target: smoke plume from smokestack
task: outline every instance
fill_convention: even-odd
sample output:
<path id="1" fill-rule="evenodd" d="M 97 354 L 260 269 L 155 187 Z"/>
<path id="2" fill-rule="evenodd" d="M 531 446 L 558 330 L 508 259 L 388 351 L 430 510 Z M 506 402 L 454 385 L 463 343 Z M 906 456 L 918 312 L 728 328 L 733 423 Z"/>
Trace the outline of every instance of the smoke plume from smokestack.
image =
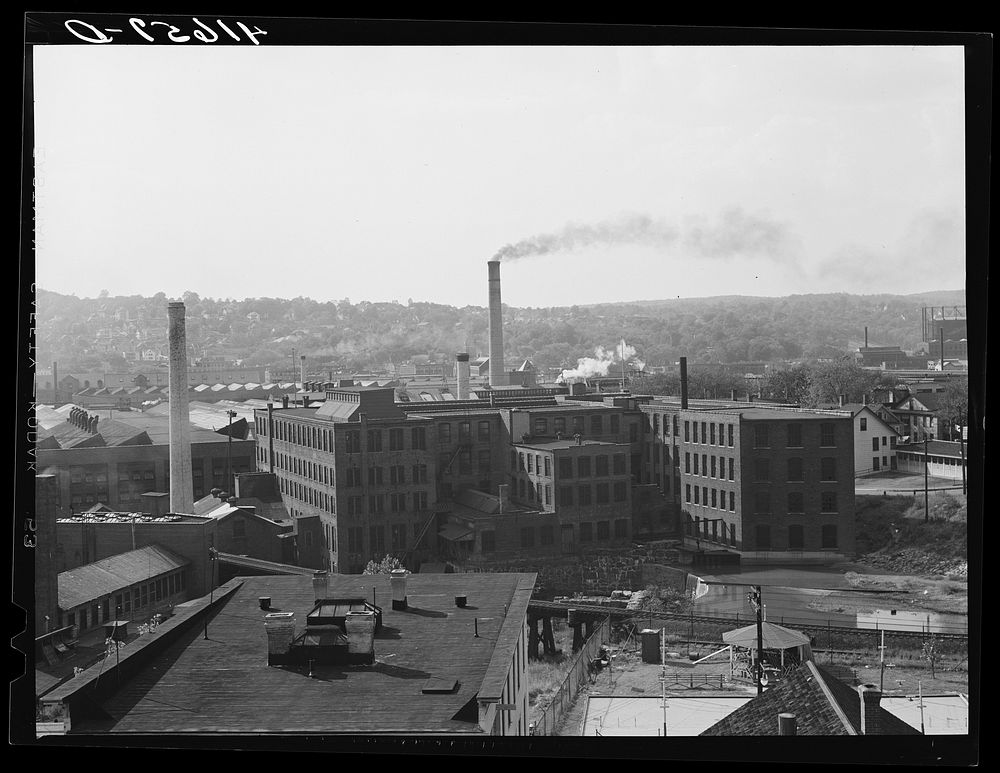
<path id="1" fill-rule="evenodd" d="M 783 261 L 793 256 L 794 241 L 784 224 L 746 213 L 740 207 L 723 211 L 717 223 L 708 224 L 702 219 L 690 219 L 683 230 L 663 219 L 655 219 L 645 214 L 632 214 L 594 224 L 569 224 L 556 232 L 536 235 L 500 248 L 493 259 L 507 261 L 596 246 L 641 245 L 664 248 L 680 244 L 688 255 L 718 260 L 741 254 L 761 255 L 777 261 Z"/>
<path id="2" fill-rule="evenodd" d="M 594 351 L 594 357 L 583 357 L 578 359 L 576 368 L 562 371 L 558 381 L 563 382 L 572 381 L 581 379 L 608 376 L 611 367 L 616 363 L 632 361 L 640 370 L 644 367 L 645 363 L 635 358 L 636 352 L 635 348 L 629 345 L 607 349 L 599 345 Z"/>

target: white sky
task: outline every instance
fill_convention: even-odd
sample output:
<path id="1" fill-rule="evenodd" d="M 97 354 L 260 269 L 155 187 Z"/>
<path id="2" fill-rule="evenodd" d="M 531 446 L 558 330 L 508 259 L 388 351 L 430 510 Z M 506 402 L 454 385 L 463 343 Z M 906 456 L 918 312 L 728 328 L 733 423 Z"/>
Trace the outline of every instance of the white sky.
<path id="1" fill-rule="evenodd" d="M 508 243 L 575 225 L 614 224 L 643 214 L 679 235 L 659 244 L 598 244 L 504 264 L 503 299 L 512 306 L 537 306 L 731 294 L 774 296 L 817 292 L 904 293 L 965 287 L 965 182 L 963 53 L 960 47 L 378 47 L 171 47 L 81 46 L 34 47 L 38 208 L 37 285 L 81 296 L 196 292 L 209 297 L 290 297 L 486 305 L 486 260 Z"/>

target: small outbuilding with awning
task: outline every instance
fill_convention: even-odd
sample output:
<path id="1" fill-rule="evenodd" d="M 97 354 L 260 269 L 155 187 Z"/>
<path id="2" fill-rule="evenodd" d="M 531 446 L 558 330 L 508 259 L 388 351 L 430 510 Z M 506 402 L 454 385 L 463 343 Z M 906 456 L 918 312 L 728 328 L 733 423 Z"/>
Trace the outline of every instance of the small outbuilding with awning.
<path id="1" fill-rule="evenodd" d="M 765 675 L 765 680 L 779 675 L 790 665 L 797 665 L 802 662 L 813 659 L 810 644 L 810 639 L 805 633 L 764 621 L 761 624 L 761 638 Z M 730 652 L 731 672 L 732 676 L 745 676 L 753 680 L 753 666 L 757 659 L 758 637 L 757 624 L 752 624 L 744 627 L 723 633 L 723 642 L 729 645 Z"/>

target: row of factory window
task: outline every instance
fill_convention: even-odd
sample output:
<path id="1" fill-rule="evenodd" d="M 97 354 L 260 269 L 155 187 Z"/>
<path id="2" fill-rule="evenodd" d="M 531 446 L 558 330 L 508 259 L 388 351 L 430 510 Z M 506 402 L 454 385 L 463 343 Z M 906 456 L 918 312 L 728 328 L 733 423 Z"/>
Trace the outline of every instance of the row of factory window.
<path id="1" fill-rule="evenodd" d="M 367 467 L 367 481 L 369 485 L 401 485 L 409 483 L 426 484 L 428 480 L 428 469 L 426 464 L 416 464 L 409 467 L 402 465 L 393 465 L 386 467 L 375 465 Z M 276 452 L 276 466 L 291 473 L 329 486 L 335 484 L 335 472 L 333 468 L 307 460 Z M 341 488 L 355 488 L 363 485 L 362 471 L 358 466 L 345 468 L 340 484 Z M 487 469 L 489 465 L 487 458 L 486 463 Z"/>
<path id="2" fill-rule="evenodd" d="M 935 464 L 949 466 L 963 466 L 963 460 L 959 457 L 950 457 L 931 455 L 927 457 L 929 464 Z M 911 462 L 923 464 L 925 456 L 921 453 L 900 452 L 897 453 L 897 458 L 901 461 Z"/>
<path id="3" fill-rule="evenodd" d="M 332 429 L 278 419 L 274 421 L 274 439 L 326 452 L 333 452 L 335 437 Z M 407 432 L 402 428 L 367 429 L 367 451 L 374 452 L 407 450 L 405 442 Z M 409 427 L 409 450 L 427 450 L 426 427 Z M 358 429 L 344 432 L 346 453 L 359 453 L 361 449 L 361 433 Z M 256 417 L 259 436 L 266 436 L 266 420 L 262 417 Z"/>
<path id="4" fill-rule="evenodd" d="M 386 540 L 387 534 L 385 525 L 381 524 L 368 526 L 368 547 L 367 554 L 374 558 L 380 558 L 386 554 L 387 550 L 396 553 L 407 550 L 411 546 L 418 547 L 426 544 L 426 532 L 424 523 L 414 522 L 412 526 L 412 542 L 408 542 L 408 528 L 406 523 L 389 524 L 388 535 L 389 539 L 388 546 Z M 347 544 L 348 553 L 358 556 L 366 554 L 364 542 L 365 530 L 362 526 L 352 526 L 346 528 Z"/>
<path id="5" fill-rule="evenodd" d="M 429 496 L 427 491 L 417 491 L 412 493 L 396 492 L 388 494 L 375 494 L 367 496 L 367 515 L 381 515 L 387 512 L 394 513 L 414 511 L 426 511 L 429 506 Z M 346 515 L 352 517 L 361 516 L 366 514 L 364 506 L 366 501 L 366 497 L 354 495 L 346 498 Z"/>
<path id="6" fill-rule="evenodd" d="M 896 448 L 897 442 L 897 438 L 893 435 L 890 439 L 883 435 L 881 438 L 881 444 L 879 437 L 872 437 L 872 450 L 877 452 L 880 448 L 885 448 L 887 444 L 887 440 L 890 448 Z"/>
<path id="7" fill-rule="evenodd" d="M 684 442 L 734 447 L 734 424 L 684 420 L 683 425 L 683 436 Z M 754 448 L 772 448 L 772 425 L 764 422 L 754 422 Z M 804 448 L 801 423 L 786 423 L 784 445 L 788 448 Z M 820 447 L 836 447 L 835 423 L 823 421 L 820 425 Z M 653 430 L 655 435 L 659 433 L 658 420 L 659 414 L 653 413 Z M 673 416 L 673 435 L 678 436 L 678 418 Z M 664 435 L 669 436 L 671 433 L 664 415 Z"/>
<path id="8" fill-rule="evenodd" d="M 479 449 L 477 453 L 475 471 L 472 465 L 472 454 L 468 448 L 460 447 L 453 452 L 440 452 L 438 464 L 441 474 L 445 476 L 452 475 L 465 476 L 475 474 L 490 476 L 492 464 L 492 457 L 490 449 Z"/>
<path id="9" fill-rule="evenodd" d="M 685 488 L 685 502 L 723 510 L 727 509 L 727 492 L 713 488 L 694 486 L 687 484 Z M 806 501 L 804 492 L 787 492 L 786 497 L 786 513 L 790 515 L 804 515 L 806 511 Z M 754 493 L 754 515 L 772 515 L 771 494 L 765 491 Z M 836 492 L 819 492 L 820 513 L 839 513 Z M 732 512 L 736 510 L 735 492 L 728 491 L 728 510 Z"/>
<path id="10" fill-rule="evenodd" d="M 563 435 L 569 434 L 582 436 L 587 433 L 587 427 L 586 416 L 576 416 L 570 417 L 558 416 L 551 419 L 551 434 L 549 430 L 549 419 L 545 417 L 535 417 L 532 423 L 532 434 L 536 436 Z M 590 414 L 589 431 L 590 436 L 599 436 L 604 434 L 604 414 L 599 414 Z M 609 434 L 616 435 L 620 432 L 620 414 L 612 413 L 609 417 Z M 632 436 L 631 441 L 635 441 L 636 437 Z"/>
<path id="11" fill-rule="evenodd" d="M 563 457 L 558 459 L 558 474 L 561 479 L 573 478 L 606 477 L 610 474 L 619 475 L 628 474 L 626 454 L 615 454 L 610 456 L 610 473 L 609 469 L 609 455 Z M 512 468 L 543 477 L 552 478 L 552 456 L 511 451 Z"/>
<path id="12" fill-rule="evenodd" d="M 579 541 L 588 543 L 596 541 L 623 540 L 629 538 L 629 519 L 617 519 L 613 522 L 614 534 L 612 538 L 612 522 L 607 520 L 592 522 L 581 522 L 577 524 Z M 555 526 L 547 524 L 537 527 L 538 545 L 545 547 L 555 545 Z M 527 526 L 520 528 L 520 548 L 532 548 L 536 546 L 536 527 Z M 495 552 L 495 532 L 482 532 L 482 552 Z M 567 529 L 565 524 L 562 528 Z"/>
<path id="13" fill-rule="evenodd" d="M 451 423 L 439 423 L 437 429 L 437 441 L 439 445 L 447 445 L 452 443 L 453 436 Z M 457 437 L 459 444 L 472 442 L 472 423 L 468 421 L 463 421 L 457 423 Z M 485 420 L 477 423 L 476 439 L 481 442 L 491 442 L 491 421 Z"/>
<path id="14" fill-rule="evenodd" d="M 702 519 L 697 517 L 693 519 L 688 515 L 685 531 L 688 536 L 736 546 L 736 528 L 734 524 L 727 525 L 718 519 Z M 772 539 L 772 529 L 770 524 L 756 524 L 754 530 L 754 550 L 771 550 L 774 546 Z M 786 550 L 804 550 L 804 527 L 799 524 L 793 524 L 786 527 Z M 838 530 L 835 524 L 821 525 L 821 549 L 829 550 L 838 548 Z"/>
<path id="15" fill-rule="evenodd" d="M 300 501 L 329 513 L 336 514 L 336 496 L 324 491 L 319 491 L 307 485 L 278 476 L 279 486 L 282 493 Z"/>
<path id="16" fill-rule="evenodd" d="M 593 504 L 607 504 L 611 502 L 628 502 L 628 484 L 624 481 L 618 481 L 613 483 L 603 482 L 595 484 L 585 484 L 577 486 L 562 486 L 558 488 L 559 498 L 558 505 L 562 507 L 571 506 L 587 506 Z M 548 506 L 552 504 L 552 486 L 548 484 L 537 484 L 529 479 L 512 477 L 511 484 L 515 495 L 521 502 L 534 502 L 540 505 Z"/>
<path id="17" fill-rule="evenodd" d="M 182 569 L 137 585 L 66 613 L 60 625 L 78 626 L 80 632 L 117 619 L 130 618 L 156 603 L 185 591 L 185 576 Z M 112 611 L 112 600 L 115 606 Z"/>

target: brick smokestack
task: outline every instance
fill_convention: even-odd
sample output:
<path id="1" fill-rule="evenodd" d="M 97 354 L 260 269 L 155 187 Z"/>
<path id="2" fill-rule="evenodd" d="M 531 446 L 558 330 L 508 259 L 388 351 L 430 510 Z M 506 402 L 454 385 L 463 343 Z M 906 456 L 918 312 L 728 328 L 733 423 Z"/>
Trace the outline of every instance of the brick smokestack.
<path id="1" fill-rule="evenodd" d="M 306 373 L 305 367 L 306 355 L 300 355 L 300 381 L 302 384 L 303 391 L 306 389 L 305 377 Z"/>
<path id="2" fill-rule="evenodd" d="M 470 399 L 470 374 L 469 353 L 459 353 L 456 355 L 457 379 L 457 399 L 462 400 Z"/>
<path id="3" fill-rule="evenodd" d="M 681 407 L 686 410 L 688 407 L 688 388 L 687 365 L 687 357 L 680 357 L 680 378 L 681 400 Z"/>
<path id="4" fill-rule="evenodd" d="M 489 317 L 489 381 L 491 387 L 501 386 L 505 384 L 505 370 L 503 356 L 503 324 L 500 275 L 500 261 L 491 259 L 488 263 Z"/>
<path id="5" fill-rule="evenodd" d="M 880 708 L 881 692 L 875 684 L 864 684 L 857 687 L 860 699 L 861 716 L 860 714 L 861 733 L 867 735 L 881 735 Z"/>
<path id="6" fill-rule="evenodd" d="M 188 382 L 185 325 L 185 306 L 183 302 L 170 302 L 168 306 L 169 374 L 169 430 L 170 508 L 173 513 L 193 513 L 193 484 L 188 397 Z"/>

